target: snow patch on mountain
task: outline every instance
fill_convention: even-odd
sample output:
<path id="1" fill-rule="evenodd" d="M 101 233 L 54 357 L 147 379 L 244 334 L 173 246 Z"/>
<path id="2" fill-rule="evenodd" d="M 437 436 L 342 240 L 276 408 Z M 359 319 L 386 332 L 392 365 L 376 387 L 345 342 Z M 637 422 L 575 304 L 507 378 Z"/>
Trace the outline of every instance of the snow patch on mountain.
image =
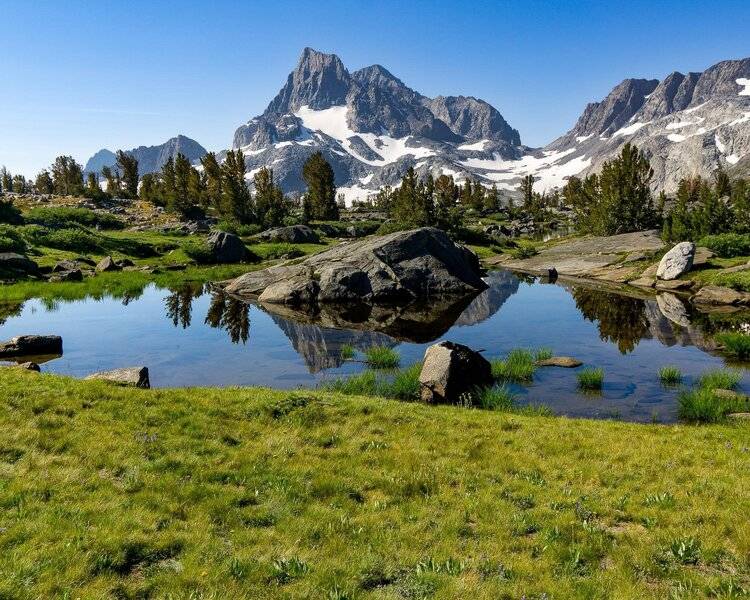
<path id="1" fill-rule="evenodd" d="M 750 78 L 736 78 L 736 83 L 744 88 L 744 89 L 739 92 L 738 95 L 743 96 L 750 96 Z"/>
<path id="2" fill-rule="evenodd" d="M 457 146 L 457 150 L 478 151 L 483 151 L 485 147 L 491 140 L 480 140 L 480 141 L 473 143 L 464 144 Z"/>
<path id="3" fill-rule="evenodd" d="M 625 127 L 623 127 L 614 133 L 612 137 L 624 136 L 628 135 L 632 135 L 650 123 L 651 122 L 637 122 Z"/>

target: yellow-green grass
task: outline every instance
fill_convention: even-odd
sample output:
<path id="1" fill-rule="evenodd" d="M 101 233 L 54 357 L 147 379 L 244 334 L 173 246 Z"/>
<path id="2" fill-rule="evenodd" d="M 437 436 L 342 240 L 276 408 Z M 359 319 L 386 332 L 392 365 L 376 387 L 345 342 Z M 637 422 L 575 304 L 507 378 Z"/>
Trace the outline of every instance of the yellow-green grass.
<path id="1" fill-rule="evenodd" d="M 0 598 L 477 598 L 651 598 L 736 597 L 750 586 L 750 493 L 747 484 L 749 425 L 663 426 L 519 415 L 333 394 L 243 389 L 136 390 L 8 369 L 0 374 Z"/>

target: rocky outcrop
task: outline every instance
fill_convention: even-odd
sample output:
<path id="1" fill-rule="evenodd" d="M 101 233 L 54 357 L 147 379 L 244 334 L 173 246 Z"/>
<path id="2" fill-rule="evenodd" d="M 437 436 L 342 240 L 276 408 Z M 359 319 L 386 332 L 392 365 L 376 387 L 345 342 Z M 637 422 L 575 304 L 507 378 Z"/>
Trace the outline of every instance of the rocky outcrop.
<path id="1" fill-rule="evenodd" d="M 694 242 L 681 242 L 676 245 L 663 256 L 657 269 L 656 275 L 658 279 L 668 281 L 677 279 L 682 275 L 689 272 L 692 267 L 696 248 Z"/>
<path id="2" fill-rule="evenodd" d="M 12 252 L 0 252 L 0 272 L 6 272 L 24 274 L 36 274 L 39 269 L 38 264 L 24 255 Z"/>
<path id="3" fill-rule="evenodd" d="M 406 302 L 443 295 L 476 293 L 488 287 L 482 279 L 478 257 L 467 248 L 457 245 L 442 231 L 432 228 L 420 228 L 337 246 L 308 258 L 296 265 L 283 265 L 248 273 L 225 284 L 225 292 L 239 297 L 293 306 L 337 302 L 357 302 L 380 303 Z"/>
<path id="4" fill-rule="evenodd" d="M 750 307 L 750 293 L 734 290 L 730 288 L 720 286 L 708 285 L 700 289 L 691 299 L 694 304 L 705 307 L 718 306 Z"/>
<path id="5" fill-rule="evenodd" d="M 478 388 L 490 386 L 493 382 L 490 363 L 478 353 L 466 346 L 448 341 L 444 341 L 429 347 L 425 353 L 422 370 L 419 377 L 421 401 L 432 403 L 457 403 L 461 400 L 463 395 L 471 392 Z"/>
<path id="6" fill-rule="evenodd" d="M 121 268 L 114 260 L 111 256 L 107 256 L 98 263 L 95 268 L 96 272 L 102 272 L 117 271 L 121 269 Z"/>
<path id="7" fill-rule="evenodd" d="M 149 369 L 144 366 L 136 367 L 123 368 L 99 372 L 88 375 L 85 379 L 90 380 L 103 380 L 125 386 L 129 386 L 146 389 L 150 388 Z"/>
<path id="8" fill-rule="evenodd" d="M 237 236 L 233 234 L 221 231 L 215 231 L 209 235 L 206 241 L 212 253 L 214 261 L 218 263 L 236 263 L 241 262 L 247 259 L 249 255 L 248 251 L 241 239 Z"/>
<path id="9" fill-rule="evenodd" d="M 260 240 L 268 242 L 281 242 L 297 244 L 302 243 L 309 243 L 316 244 L 321 242 L 316 232 L 306 225 L 293 225 L 295 226 L 282 227 L 271 229 L 263 232 L 255 236 Z"/>
<path id="10" fill-rule="evenodd" d="M 4 358 L 22 356 L 63 355 L 62 339 L 60 336 L 52 335 L 23 335 L 12 338 L 8 341 L 0 343 L 0 357 Z"/>

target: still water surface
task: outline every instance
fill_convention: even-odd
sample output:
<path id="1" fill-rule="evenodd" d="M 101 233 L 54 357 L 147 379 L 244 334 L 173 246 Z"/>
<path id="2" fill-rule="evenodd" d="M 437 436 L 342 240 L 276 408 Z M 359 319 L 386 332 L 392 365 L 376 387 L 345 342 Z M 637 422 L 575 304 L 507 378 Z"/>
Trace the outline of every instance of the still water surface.
<path id="1" fill-rule="evenodd" d="M 472 300 L 431 313 L 424 310 L 398 315 L 372 314 L 369 323 L 351 324 L 362 317 L 300 319 L 270 313 L 258 306 L 228 298 L 202 285 L 187 285 L 173 291 L 149 285 L 136 297 L 49 301 L 34 298 L 21 304 L 0 306 L 0 340 L 23 334 L 57 334 L 63 337 L 64 355 L 43 365 L 45 371 L 80 376 L 96 371 L 135 365 L 148 365 L 154 387 L 258 385 L 280 388 L 314 387 L 324 380 L 359 372 L 363 364 L 340 360 L 341 345 L 350 344 L 361 350 L 375 344 L 398 348 L 404 366 L 420 360 L 430 342 L 446 338 L 484 351 L 486 357 L 501 356 L 516 347 L 549 347 L 557 354 L 575 356 L 589 365 L 605 368 L 605 382 L 602 394 L 581 394 L 576 388 L 575 370 L 548 368 L 538 370 L 531 386 L 516 386 L 520 404 L 544 404 L 558 414 L 643 421 L 673 421 L 676 417 L 677 390 L 663 388 L 657 378 L 658 368 L 666 364 L 680 366 L 689 385 L 705 370 L 726 366 L 724 360 L 713 352 L 710 332 L 721 325 L 705 316 L 691 314 L 689 307 L 672 294 L 659 299 L 630 297 L 581 285 L 543 283 L 498 270 L 487 277 L 490 288 Z M 746 370 L 742 389 L 750 389 Z"/>

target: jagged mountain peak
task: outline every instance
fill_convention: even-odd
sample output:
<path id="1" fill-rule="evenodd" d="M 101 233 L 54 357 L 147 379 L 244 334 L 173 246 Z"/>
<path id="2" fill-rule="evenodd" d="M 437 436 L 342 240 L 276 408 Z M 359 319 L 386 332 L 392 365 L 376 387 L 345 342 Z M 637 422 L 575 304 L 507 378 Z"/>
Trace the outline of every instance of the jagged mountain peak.
<path id="1" fill-rule="evenodd" d="M 160 171 L 166 160 L 180 152 L 191 162 L 197 161 L 207 153 L 206 149 L 194 140 L 181 133 L 161 144 L 152 146 L 141 146 L 125 151 L 139 160 L 139 175 Z M 84 172 L 100 172 L 104 166 L 114 167 L 116 163 L 116 154 L 108 149 L 102 149 L 89 158 L 84 168 Z"/>

